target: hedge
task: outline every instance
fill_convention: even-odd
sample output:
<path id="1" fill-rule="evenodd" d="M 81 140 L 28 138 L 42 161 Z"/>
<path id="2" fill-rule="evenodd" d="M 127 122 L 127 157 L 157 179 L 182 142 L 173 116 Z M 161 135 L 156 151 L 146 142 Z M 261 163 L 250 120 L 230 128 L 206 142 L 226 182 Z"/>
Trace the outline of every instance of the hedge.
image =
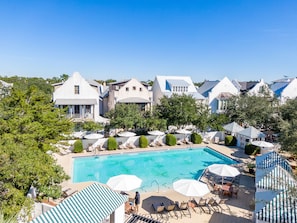
<path id="1" fill-rule="evenodd" d="M 176 144 L 176 140 L 177 142 L 176 137 L 176 136 L 172 134 L 167 134 L 166 137 L 166 144 L 170 146 L 175 146 Z"/>
<path id="2" fill-rule="evenodd" d="M 139 147 L 142 148 L 147 148 L 148 146 L 148 140 L 146 136 L 142 135 L 141 135 L 139 139 Z"/>
<path id="3" fill-rule="evenodd" d="M 201 144 L 202 142 L 202 136 L 200 134 L 196 133 L 192 133 L 191 136 L 191 142 L 193 142 L 195 144 Z"/>
<path id="4" fill-rule="evenodd" d="M 231 135 L 227 135 L 226 137 L 225 135 L 225 145 L 228 146 L 236 146 L 237 145 L 237 141 L 236 137 Z"/>
<path id="5" fill-rule="evenodd" d="M 116 150 L 118 148 L 118 144 L 115 138 L 113 137 L 109 137 L 107 141 L 107 150 Z"/>
<path id="6" fill-rule="evenodd" d="M 74 144 L 73 152 L 76 153 L 81 153 L 83 151 L 83 147 L 82 140 L 76 140 Z"/>
<path id="7" fill-rule="evenodd" d="M 250 155 L 255 155 L 260 153 L 261 151 L 260 147 L 254 146 L 256 145 L 248 144 L 245 146 L 245 154 Z"/>

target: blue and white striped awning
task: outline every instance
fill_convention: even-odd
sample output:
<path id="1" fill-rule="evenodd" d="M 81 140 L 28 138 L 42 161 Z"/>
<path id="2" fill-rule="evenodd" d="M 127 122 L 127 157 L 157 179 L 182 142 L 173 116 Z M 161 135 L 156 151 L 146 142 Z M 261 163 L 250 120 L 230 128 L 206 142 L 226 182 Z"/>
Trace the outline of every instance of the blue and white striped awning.
<path id="1" fill-rule="evenodd" d="M 277 152 L 273 151 L 268 153 L 267 153 L 260 156 L 256 157 L 256 168 L 258 169 L 262 169 L 271 168 L 277 165 L 279 165 L 286 170 L 291 173 L 292 173 L 292 170 L 290 164 L 286 161 L 288 160 L 283 159 Z"/>
<path id="2" fill-rule="evenodd" d="M 270 192 L 276 194 L 271 200 L 261 200 L 262 204 L 265 207 L 258 209 L 257 206 L 261 204 L 258 202 L 257 204 L 257 199 L 260 199 L 260 197 L 264 198 L 264 199 L 268 197 L 267 195 L 263 196 L 260 196 L 261 193 L 266 193 L 269 191 L 264 191 L 266 192 L 258 192 L 256 193 L 256 218 L 262 222 L 277 223 L 297 223 L 297 198 L 291 195 L 293 194 L 287 191 L 279 191 L 279 193 L 278 194 L 272 191 Z M 258 212 L 257 209 L 259 210 Z"/>
<path id="3" fill-rule="evenodd" d="M 127 196 L 122 195 L 112 190 L 105 186 L 98 183 L 94 183 L 81 191 L 70 197 L 55 207 L 48 211 L 42 214 L 32 221 L 32 223 L 52 223 L 56 222 L 71 223 L 97 223 L 101 222 L 109 216 L 118 208 L 128 200 Z"/>
<path id="4" fill-rule="evenodd" d="M 256 188 L 268 190 L 290 190 L 291 188 L 295 188 L 297 187 L 297 183 L 293 176 L 287 171 L 277 164 L 276 166 L 272 168 L 262 169 L 257 169 L 255 183 L 256 181 Z"/>

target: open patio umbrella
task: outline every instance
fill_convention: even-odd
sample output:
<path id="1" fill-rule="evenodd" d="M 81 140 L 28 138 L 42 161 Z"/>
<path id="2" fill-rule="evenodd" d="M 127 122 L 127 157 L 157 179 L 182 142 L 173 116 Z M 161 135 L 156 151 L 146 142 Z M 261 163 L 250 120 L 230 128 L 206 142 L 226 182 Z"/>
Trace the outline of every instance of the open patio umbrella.
<path id="1" fill-rule="evenodd" d="M 224 177 L 235 177 L 240 174 L 240 173 L 237 168 L 233 167 L 229 165 L 223 164 L 213 164 L 208 167 L 208 170 L 212 173 L 222 177 L 222 183 L 223 185 L 223 181 Z"/>
<path id="2" fill-rule="evenodd" d="M 136 133 L 127 131 L 124 131 L 117 134 L 117 135 L 121 137 L 131 137 L 136 135 Z"/>
<path id="3" fill-rule="evenodd" d="M 259 147 L 268 148 L 272 148 L 275 146 L 273 144 L 265 141 L 252 141 L 251 144 Z"/>
<path id="4" fill-rule="evenodd" d="M 141 186 L 142 180 L 136 176 L 134 175 L 121 174 L 110 178 L 109 179 L 106 184 L 111 188 L 114 190 L 121 191 L 130 191 L 138 188 Z"/>
<path id="5" fill-rule="evenodd" d="M 99 139 L 104 137 L 104 135 L 96 133 L 92 133 L 92 134 L 85 135 L 84 138 L 87 139 Z"/>
<path id="6" fill-rule="evenodd" d="M 191 197 L 201 197 L 209 193 L 210 191 L 207 185 L 206 184 L 196 180 L 192 179 L 180 179 L 182 180 L 175 181 L 173 184 L 173 189 L 178 192 L 186 196 Z"/>

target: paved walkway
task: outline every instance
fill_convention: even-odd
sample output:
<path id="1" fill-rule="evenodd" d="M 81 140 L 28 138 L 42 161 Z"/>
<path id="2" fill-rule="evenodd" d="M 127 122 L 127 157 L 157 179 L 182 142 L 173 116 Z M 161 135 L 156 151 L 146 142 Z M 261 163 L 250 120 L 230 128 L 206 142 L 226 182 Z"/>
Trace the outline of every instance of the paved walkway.
<path id="1" fill-rule="evenodd" d="M 151 203 L 158 203 L 163 201 L 161 200 L 179 201 L 179 202 L 188 200 L 188 198 L 172 190 L 141 193 L 141 204 L 138 214 L 160 219 L 164 222 L 179 223 L 205 222 L 216 223 L 230 222 L 235 223 L 239 223 L 252 222 L 253 201 L 255 192 L 254 183 L 254 176 L 248 174 L 245 167 L 248 162 L 250 161 L 248 156 L 244 154 L 243 150 L 235 147 L 231 148 L 222 145 L 214 144 L 200 144 L 198 145 L 191 145 L 191 147 L 202 147 L 207 146 L 234 159 L 235 159 L 243 164 L 241 169 L 242 175 L 240 179 L 240 189 L 238 194 L 238 198 L 228 198 L 226 204 L 230 207 L 230 211 L 224 211 L 221 213 L 211 212 L 211 214 L 204 213 L 197 207 L 191 209 L 191 217 L 188 215 L 177 219 L 173 217 L 167 218 L 165 217 L 161 218 L 160 215 L 155 214 Z M 72 172 L 72 162 L 74 157 L 98 155 L 93 152 L 89 152 L 87 153 L 62 155 L 54 154 L 54 155 L 58 162 L 64 169 L 67 174 L 71 176 Z M 100 151 L 99 155 L 126 153 L 133 152 L 166 149 L 172 149 L 172 147 L 164 146 L 162 147 L 141 149 L 139 148 L 128 150 Z M 70 179 L 69 181 L 63 183 L 62 187 L 69 187 L 76 190 L 80 190 L 91 184 L 91 182 L 73 184 Z M 190 147 L 188 145 L 174 147 L 177 148 Z M 217 195 L 209 194 L 208 196 L 219 196 Z M 134 196 L 133 192 L 131 192 L 130 197 Z M 181 212 L 177 212 L 179 216 Z"/>

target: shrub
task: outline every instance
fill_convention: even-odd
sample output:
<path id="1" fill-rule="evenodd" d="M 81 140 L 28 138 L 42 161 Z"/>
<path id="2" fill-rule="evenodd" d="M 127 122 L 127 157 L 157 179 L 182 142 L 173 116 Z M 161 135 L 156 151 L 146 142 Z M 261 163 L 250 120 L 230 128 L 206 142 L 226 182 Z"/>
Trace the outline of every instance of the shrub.
<path id="1" fill-rule="evenodd" d="M 170 146 L 172 146 L 176 145 L 176 140 L 177 142 L 175 135 L 171 134 L 167 134 L 166 137 L 166 144 Z"/>
<path id="2" fill-rule="evenodd" d="M 228 146 L 236 146 L 237 145 L 237 141 L 236 137 L 231 135 L 227 135 L 226 137 L 225 135 L 225 145 Z"/>
<path id="3" fill-rule="evenodd" d="M 118 148 L 118 144 L 115 138 L 113 137 L 109 137 L 107 141 L 107 150 L 116 150 Z"/>
<path id="4" fill-rule="evenodd" d="M 256 145 L 248 144 L 245 146 L 245 154 L 250 155 L 255 155 L 260 153 L 260 147 L 254 146 Z"/>
<path id="5" fill-rule="evenodd" d="M 83 147 L 82 140 L 76 140 L 74 144 L 73 152 L 76 153 L 81 153 L 83 151 Z"/>
<path id="6" fill-rule="evenodd" d="M 142 148 L 147 148 L 148 146 L 148 140 L 146 136 L 142 135 L 141 135 L 139 139 L 139 147 Z"/>
<path id="7" fill-rule="evenodd" d="M 192 133 L 191 136 L 191 142 L 193 142 L 195 144 L 201 144 L 202 142 L 202 138 L 200 134 L 196 133 Z"/>

